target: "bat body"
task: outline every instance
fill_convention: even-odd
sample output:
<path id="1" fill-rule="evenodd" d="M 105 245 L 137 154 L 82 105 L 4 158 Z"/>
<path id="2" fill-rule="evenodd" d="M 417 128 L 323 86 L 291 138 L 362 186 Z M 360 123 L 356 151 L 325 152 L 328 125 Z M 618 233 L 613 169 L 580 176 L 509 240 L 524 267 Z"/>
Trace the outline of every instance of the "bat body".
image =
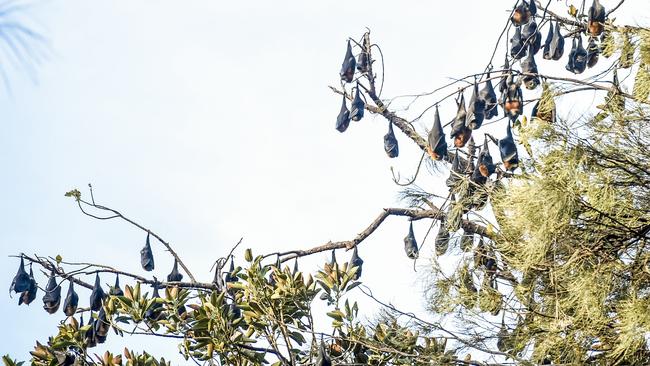
<path id="1" fill-rule="evenodd" d="M 465 106 L 464 96 L 461 91 L 460 97 L 457 103 L 458 108 L 456 116 L 452 123 L 452 129 L 450 134 L 454 141 L 454 146 L 459 148 L 464 147 L 471 137 L 472 132 L 473 131 L 466 126 L 466 122 L 467 114 Z"/>
<path id="2" fill-rule="evenodd" d="M 178 262 L 175 258 L 173 268 L 171 272 L 167 277 L 167 281 L 170 282 L 179 282 L 182 280 L 183 276 L 178 270 Z"/>
<path id="3" fill-rule="evenodd" d="M 30 272 L 29 276 L 30 280 L 29 288 L 26 291 L 22 292 L 18 303 L 19 305 L 24 304 L 28 305 L 35 300 L 37 294 L 38 288 L 38 286 L 33 275 L 33 271 L 30 267 Z"/>
<path id="4" fill-rule="evenodd" d="M 154 259 L 150 243 L 150 233 L 147 233 L 147 236 L 145 246 L 140 250 L 141 258 L 141 264 L 142 268 L 146 271 L 152 271 L 154 268 Z"/>
<path id="5" fill-rule="evenodd" d="M 43 306 L 46 311 L 50 314 L 54 314 L 58 309 L 60 305 L 61 299 L 61 287 L 57 284 L 56 279 L 54 272 L 53 272 L 50 277 L 47 284 L 45 289 L 45 293 L 42 299 L 44 304 Z"/>
<path id="6" fill-rule="evenodd" d="M 434 123 L 428 135 L 428 144 L 427 151 L 433 160 L 439 161 L 447 156 L 447 145 L 439 114 L 437 105 L 434 118 Z"/>
<path id="7" fill-rule="evenodd" d="M 67 294 L 64 303 L 63 310 L 66 316 L 73 316 L 77 310 L 79 297 L 77 293 L 75 292 L 74 287 L 74 282 L 69 281 L 69 286 Z"/>
<path id="8" fill-rule="evenodd" d="M 516 27 L 515 33 L 513 35 L 510 40 L 511 45 L 510 50 L 510 56 L 516 59 L 520 59 L 527 55 L 525 44 L 521 31 L 521 27 Z"/>
<path id="9" fill-rule="evenodd" d="M 499 140 L 499 149 L 502 161 L 506 170 L 509 171 L 514 171 L 517 167 L 519 162 L 517 149 L 513 138 L 511 130 L 510 123 L 508 123 L 506 138 Z"/>
<path id="10" fill-rule="evenodd" d="M 119 279 L 119 275 L 116 275 L 116 279 L 114 285 L 114 286 L 109 289 L 109 294 L 113 296 L 123 296 L 124 294 L 121 288 L 120 289 Z"/>
<path id="11" fill-rule="evenodd" d="M 588 31 L 590 35 L 594 36 L 598 36 L 602 33 L 604 29 L 604 25 L 606 17 L 606 12 L 604 7 L 600 4 L 599 0 L 593 0 L 593 2 L 589 9 L 588 14 Z"/>
<path id="12" fill-rule="evenodd" d="M 342 98 L 342 103 L 340 111 L 337 117 L 336 124 L 336 130 L 337 130 L 342 133 L 346 131 L 349 125 L 351 119 L 350 118 L 350 112 L 347 107 L 346 104 L 346 98 L 344 94 Z"/>
<path id="13" fill-rule="evenodd" d="M 358 255 L 357 247 L 355 246 L 354 250 L 353 251 L 352 256 L 350 260 L 350 266 L 353 267 L 357 267 L 357 271 L 355 274 L 355 280 L 357 280 L 360 278 L 362 271 L 362 266 L 364 261 Z"/>
<path id="14" fill-rule="evenodd" d="M 466 123 L 466 127 L 472 130 L 475 130 L 480 128 L 482 124 L 485 117 L 485 109 L 486 103 L 479 95 L 478 85 L 475 81 L 472 95 L 470 99 L 467 111 Z"/>
<path id="15" fill-rule="evenodd" d="M 350 118 L 354 121 L 358 121 L 362 119 L 364 115 L 365 103 L 360 95 L 360 90 L 357 84 L 355 96 L 352 102 L 350 113 Z"/>
<path id="16" fill-rule="evenodd" d="M 488 73 L 484 88 L 480 91 L 479 96 L 485 103 L 484 114 L 484 119 L 488 120 L 494 117 L 498 116 L 498 111 L 497 107 L 498 103 L 497 97 L 490 79 L 490 74 Z"/>
<path id="17" fill-rule="evenodd" d="M 30 286 L 30 277 L 25 270 L 24 264 L 24 260 L 21 256 L 21 261 L 17 272 L 11 283 L 9 292 L 13 291 L 17 293 L 23 292 L 28 290 Z"/>
<path id="18" fill-rule="evenodd" d="M 568 58 L 568 62 L 566 66 L 567 70 L 575 74 L 579 74 L 585 71 L 587 65 L 588 57 L 588 53 L 583 46 L 582 39 L 579 35 L 574 38 L 572 44 L 572 48 Z"/>
<path id="19" fill-rule="evenodd" d="M 393 129 L 392 124 L 393 123 L 389 122 L 389 128 L 387 133 L 384 137 L 384 149 L 386 153 L 389 158 L 393 158 L 398 157 L 399 153 L 399 149 L 398 142 L 395 135 Z"/>
<path id="20" fill-rule="evenodd" d="M 532 90 L 536 88 L 540 83 L 538 75 L 538 69 L 534 57 L 533 53 L 529 53 L 528 57 L 525 58 L 521 63 L 521 68 L 523 73 L 528 74 L 522 76 L 522 80 L 525 86 L 528 90 Z"/>
<path id="21" fill-rule="evenodd" d="M 353 81 L 356 64 L 356 60 L 352 52 L 351 42 L 348 40 L 347 47 L 344 59 L 342 65 L 340 73 L 341 80 L 349 83 Z"/>
<path id="22" fill-rule="evenodd" d="M 419 255 L 419 251 L 417 243 L 414 235 L 412 222 L 410 222 L 409 231 L 407 235 L 404 239 L 404 245 L 405 251 L 409 259 L 417 259 Z"/>
<path id="23" fill-rule="evenodd" d="M 103 299 L 106 297 L 105 293 L 101 286 L 100 277 L 99 279 L 99 274 L 96 274 L 96 277 L 93 289 L 90 296 L 90 307 L 92 311 L 98 311 L 102 306 Z"/>
<path id="24" fill-rule="evenodd" d="M 600 48 L 593 37 L 591 37 L 588 44 L 587 51 L 587 66 L 590 68 L 594 67 L 597 63 L 599 58 L 600 50 Z"/>

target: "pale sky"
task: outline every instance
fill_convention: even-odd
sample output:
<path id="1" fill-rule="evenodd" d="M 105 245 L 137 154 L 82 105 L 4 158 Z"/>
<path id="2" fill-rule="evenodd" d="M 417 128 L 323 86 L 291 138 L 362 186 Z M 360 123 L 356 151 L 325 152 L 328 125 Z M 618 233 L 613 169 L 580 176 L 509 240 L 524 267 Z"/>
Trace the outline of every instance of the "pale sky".
<path id="1" fill-rule="evenodd" d="M 0 183 L 4 208 L 0 215 L 1 273 L 8 289 L 18 263 L 12 254 L 62 255 L 65 260 L 107 263 L 143 275 L 138 256 L 146 234 L 125 223 L 97 221 L 82 215 L 64 192 L 76 187 L 87 195 L 87 183 L 92 182 L 98 202 L 117 209 L 166 238 L 203 281 L 211 281 L 210 265 L 243 236 L 242 248 L 252 247 L 255 253 L 313 247 L 331 240 L 349 240 L 367 226 L 384 207 L 400 206 L 390 172 L 391 165 L 410 177 L 420 156 L 420 150 L 398 131 L 400 158 L 388 160 L 382 148 L 387 121 L 369 114 L 341 135 L 334 127 L 341 100 L 326 87 L 337 84 L 347 36 L 360 37 L 368 26 L 374 42 L 381 44 L 386 63 L 385 97 L 429 91 L 453 78 L 483 71 L 512 1 L 425 2 L 421 1 L 269 1 L 225 2 L 192 0 L 142 1 L 35 0 L 28 14 L 49 42 L 48 58 L 39 66 L 34 83 L 23 72 L 10 73 L 11 91 L 0 96 L 3 119 L 0 140 L 0 164 L 6 176 Z M 409 225 L 405 218 L 390 218 L 358 250 L 365 261 L 362 280 L 381 298 L 407 310 L 422 311 L 422 268 L 416 273 L 402 246 Z M 0 301 L 3 329 L 0 354 L 8 354 L 25 361 L 36 340 L 46 341 L 64 314 L 49 315 L 42 309 L 42 291 L 32 305 L 17 307 L 17 296 Z M 140 338 L 119 339 L 111 332 L 107 343 L 93 350 L 102 354 L 107 347 L 118 354 L 125 345 L 176 359 L 174 343 L 145 342 Z M 628 0 L 617 16 L 621 20 L 648 25 L 648 0 Z M 158 242 L 152 243 L 157 266 L 153 274 L 162 279 L 171 269 L 172 261 Z M 316 270 L 330 253 L 305 261 L 300 268 Z M 377 308 L 357 293 L 362 311 L 370 317 Z M 442 119 L 450 121 L 456 108 L 449 103 L 441 107 Z M 422 185 L 442 193 L 442 181 L 432 179 Z M 422 132 L 432 124 L 432 113 L 415 126 Z M 416 237 L 421 240 L 429 223 L 416 224 Z M 402 114 L 412 119 L 428 100 Z M 423 257 L 430 257 L 434 232 L 423 249 Z M 79 288 L 82 305 L 88 302 L 89 292 Z M 495 66 L 501 66 L 504 49 L 498 51 Z M 549 64 L 538 57 L 540 72 Z M 114 276 L 103 276 L 103 283 L 113 282 Z M 602 0 L 607 8 L 619 1 Z M 39 275 L 39 285 L 45 286 L 45 276 Z M 561 62 L 551 70 L 563 70 Z M 350 258 L 341 251 L 338 258 Z"/>

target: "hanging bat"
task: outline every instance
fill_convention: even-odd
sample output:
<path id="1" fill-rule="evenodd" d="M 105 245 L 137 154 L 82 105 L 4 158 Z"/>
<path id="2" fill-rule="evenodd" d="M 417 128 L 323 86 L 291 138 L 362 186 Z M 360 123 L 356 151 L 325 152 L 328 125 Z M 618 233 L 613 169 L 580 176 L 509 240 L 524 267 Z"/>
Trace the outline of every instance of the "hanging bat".
<path id="1" fill-rule="evenodd" d="M 124 294 L 121 288 L 120 289 L 119 278 L 119 273 L 116 277 L 114 285 L 109 290 L 109 294 L 113 296 L 123 296 Z"/>
<path id="2" fill-rule="evenodd" d="M 173 268 L 171 272 L 167 277 L 167 281 L 170 282 L 179 282 L 182 280 L 183 276 L 178 270 L 178 263 L 176 259 L 175 258 Z"/>
<path id="3" fill-rule="evenodd" d="M 458 108 L 456 117 L 452 122 L 452 127 L 450 135 L 454 140 L 454 146 L 458 148 L 464 147 L 469 140 L 473 131 L 466 126 L 466 120 L 467 114 L 465 106 L 464 96 L 461 90 L 459 93 L 459 99 L 457 103 Z"/>
<path id="4" fill-rule="evenodd" d="M 522 76 L 522 80 L 525 86 L 528 90 L 532 90 L 536 88 L 540 83 L 538 75 L 538 71 L 536 63 L 534 57 L 532 53 L 530 53 L 529 56 L 522 61 L 521 64 L 522 73 L 527 74 Z"/>
<path id="5" fill-rule="evenodd" d="M 439 114 L 438 107 L 436 104 L 436 109 L 434 119 L 434 123 L 428 135 L 428 142 L 427 151 L 433 160 L 440 161 L 447 157 L 447 145 L 444 132 L 442 126 Z"/>
<path id="6" fill-rule="evenodd" d="M 19 305 L 24 304 L 28 305 L 35 300 L 38 290 L 38 286 L 35 280 L 32 270 L 30 266 L 30 271 L 29 278 L 30 282 L 29 287 L 26 291 L 22 292 L 18 303 Z"/>
<path id="7" fill-rule="evenodd" d="M 28 290 L 30 286 L 30 278 L 25 270 L 23 257 L 21 255 L 21 261 L 17 273 L 14 277 L 10 286 L 9 292 L 13 291 L 16 293 L 20 293 Z"/>
<path id="8" fill-rule="evenodd" d="M 225 278 L 225 282 L 230 283 L 236 282 L 238 281 L 238 277 L 235 275 L 235 271 L 234 258 L 231 257 L 230 267 L 228 272 L 226 273 Z"/>
<path id="9" fill-rule="evenodd" d="M 507 82 L 508 78 L 512 73 L 512 71 L 510 67 L 507 55 L 505 57 L 505 62 L 503 66 L 503 70 L 507 70 L 503 72 L 498 85 L 499 89 L 499 91 L 503 93 L 507 88 Z"/>
<path id="10" fill-rule="evenodd" d="M 106 297 L 105 293 L 101 286 L 99 275 L 97 272 L 93 289 L 90 296 L 90 308 L 94 311 L 98 311 L 102 306 L 103 299 Z"/>
<path id="11" fill-rule="evenodd" d="M 360 96 L 360 89 L 358 84 L 357 84 L 355 97 L 352 102 L 350 114 L 350 118 L 354 121 L 358 121 L 363 118 L 364 115 L 365 103 Z"/>
<path id="12" fill-rule="evenodd" d="M 521 90 L 520 85 L 521 80 L 514 82 L 514 76 L 510 74 L 507 80 L 507 87 L 506 91 L 502 95 L 502 105 L 506 115 L 515 120 L 522 112 L 523 106 L 523 95 Z"/>
<path id="13" fill-rule="evenodd" d="M 505 138 L 499 140 L 499 148 L 502 161 L 506 170 L 513 172 L 517 167 L 519 162 L 517 149 L 512 135 L 511 129 L 510 122 L 508 122 L 507 129 L 507 133 Z"/>
<path id="14" fill-rule="evenodd" d="M 144 247 L 140 250 L 141 258 L 141 264 L 142 268 L 146 271 L 152 271 L 154 268 L 154 260 L 152 251 L 150 243 L 150 232 L 147 233 L 146 243 Z"/>
<path id="15" fill-rule="evenodd" d="M 523 39 L 520 27 L 516 27 L 515 33 L 513 35 L 510 40 L 511 45 L 510 50 L 510 56 L 516 59 L 520 59 L 526 56 L 526 49 L 524 39 Z"/>
<path id="16" fill-rule="evenodd" d="M 316 361 L 316 366 L 332 366 L 332 362 L 330 357 L 327 352 L 325 345 L 322 339 L 321 340 Z"/>
<path id="17" fill-rule="evenodd" d="M 483 146 L 479 155 L 477 163 L 477 167 L 479 171 L 480 175 L 486 178 L 493 174 L 496 170 L 496 166 L 494 165 L 492 157 L 489 151 L 487 137 L 484 141 Z"/>
<path id="18" fill-rule="evenodd" d="M 74 287 L 74 282 L 70 279 L 67 295 L 64 301 L 63 309 L 65 316 L 73 316 L 77 310 L 79 297 L 77 293 L 75 292 Z"/>
<path id="19" fill-rule="evenodd" d="M 524 42 L 524 47 L 529 47 L 529 54 L 536 54 L 540 50 L 541 46 L 541 35 L 538 30 L 537 23 L 533 20 L 527 24 L 522 27 L 521 33 L 521 37 Z"/>
<path id="20" fill-rule="evenodd" d="M 485 104 L 484 115 L 484 119 L 489 120 L 494 117 L 498 116 L 498 111 L 497 106 L 498 104 L 497 97 L 490 79 L 490 73 L 488 73 L 484 88 L 479 92 L 479 98 L 483 100 Z"/>
<path id="21" fill-rule="evenodd" d="M 561 33 L 560 28 L 560 23 L 556 21 L 555 27 L 551 41 L 549 46 L 551 51 L 549 51 L 552 60 L 558 60 L 562 57 L 564 50 L 565 40 Z"/>
<path id="22" fill-rule="evenodd" d="M 515 9 L 510 19 L 514 26 L 519 26 L 528 23 L 532 14 L 530 7 L 527 1 L 523 0 Z M 531 0 L 532 3 L 535 0 Z"/>
<path id="23" fill-rule="evenodd" d="M 346 98 L 344 94 L 342 98 L 342 103 L 340 111 L 337 117 L 336 124 L 336 130 L 337 130 L 342 133 L 342 132 L 346 131 L 349 125 L 350 121 L 350 112 L 347 107 L 346 104 Z"/>
<path id="24" fill-rule="evenodd" d="M 600 50 L 600 48 L 593 37 L 590 37 L 590 38 L 587 49 L 587 66 L 590 68 L 594 67 L 597 63 L 599 58 Z"/>
<path id="25" fill-rule="evenodd" d="M 407 235 L 404 239 L 404 245 L 405 251 L 409 259 L 417 259 L 419 255 L 419 251 L 417 243 L 414 234 L 412 220 L 409 227 L 409 231 Z"/>
<path id="26" fill-rule="evenodd" d="M 579 74 L 585 71 L 587 64 L 587 50 L 585 50 L 582 43 L 582 39 L 580 35 L 574 38 L 572 44 L 572 48 L 568 58 L 568 62 L 566 66 L 567 70 L 575 74 Z"/>
<path id="27" fill-rule="evenodd" d="M 86 332 L 84 336 L 84 340 L 86 344 L 87 347 L 90 348 L 95 347 L 97 344 L 97 339 L 95 333 L 95 320 L 91 311 L 89 323 L 88 321 L 89 328 Z"/>
<path id="28" fill-rule="evenodd" d="M 356 60 L 352 52 L 352 49 L 350 41 L 348 39 L 346 53 L 343 61 L 340 73 L 341 80 L 349 83 L 353 81 L 356 63 Z"/>
<path id="29" fill-rule="evenodd" d="M 554 27 L 551 20 L 550 22 L 549 20 L 549 27 L 547 35 L 544 43 L 543 50 L 543 58 L 546 60 L 551 60 L 554 54 L 552 48 L 551 50 L 551 46 L 554 36 Z"/>
<path id="30" fill-rule="evenodd" d="M 95 329 L 95 333 L 98 339 L 98 343 L 103 343 L 105 340 L 109 330 L 110 330 L 110 323 L 107 318 L 104 308 L 102 307 L 99 312 L 96 320 L 94 325 Z"/>
<path id="31" fill-rule="evenodd" d="M 363 49 L 359 55 L 358 58 L 356 67 L 359 72 L 364 73 L 368 72 L 370 63 L 370 58 L 368 53 L 367 52 L 370 46 L 366 37 L 364 37 L 363 44 Z"/>
<path id="32" fill-rule="evenodd" d="M 360 278 L 362 271 L 362 266 L 364 261 L 358 256 L 358 253 L 356 245 L 353 251 L 352 256 L 350 260 L 350 266 L 353 267 L 357 267 L 357 271 L 355 274 L 354 280 L 358 280 Z"/>
<path id="33" fill-rule="evenodd" d="M 450 234 L 446 227 L 445 228 L 445 224 L 442 220 L 440 223 L 440 228 L 436 236 L 435 241 L 435 248 L 437 256 L 442 256 L 447 252 L 450 238 Z"/>
<path id="34" fill-rule="evenodd" d="M 60 305 L 61 299 L 61 287 L 57 284 L 56 279 L 55 273 L 52 272 L 45 289 L 45 293 L 42 299 L 44 304 L 44 309 L 50 314 L 54 314 L 58 309 Z"/>
<path id="35" fill-rule="evenodd" d="M 462 169 L 460 165 L 460 162 L 458 154 L 458 150 L 456 150 L 452 163 L 449 176 L 446 181 L 446 184 L 448 187 L 453 189 L 459 182 L 463 173 Z"/>
<path id="36" fill-rule="evenodd" d="M 152 321 L 158 320 L 162 317 L 163 313 L 163 304 L 155 300 L 150 307 L 145 311 L 144 317 L 145 319 L 154 320 Z M 152 299 L 160 299 L 160 295 L 158 289 L 158 283 L 154 277 L 153 291 L 152 295 Z"/>
<path id="37" fill-rule="evenodd" d="M 399 149 L 398 142 L 394 133 L 392 125 L 392 122 L 389 122 L 389 126 L 387 134 L 384 137 L 384 149 L 386 153 L 389 158 L 393 158 L 398 157 L 399 153 Z"/>
<path id="38" fill-rule="evenodd" d="M 472 95 L 470 99 L 467 111 L 466 126 L 467 127 L 472 130 L 475 130 L 480 128 L 483 122 L 485 115 L 485 101 L 479 97 L 478 84 L 475 79 Z"/>
<path id="39" fill-rule="evenodd" d="M 599 0 L 593 0 L 592 4 L 589 9 L 588 14 L 588 31 L 590 35 L 595 36 L 599 36 L 603 32 L 606 15 L 605 7 L 600 4 Z"/>

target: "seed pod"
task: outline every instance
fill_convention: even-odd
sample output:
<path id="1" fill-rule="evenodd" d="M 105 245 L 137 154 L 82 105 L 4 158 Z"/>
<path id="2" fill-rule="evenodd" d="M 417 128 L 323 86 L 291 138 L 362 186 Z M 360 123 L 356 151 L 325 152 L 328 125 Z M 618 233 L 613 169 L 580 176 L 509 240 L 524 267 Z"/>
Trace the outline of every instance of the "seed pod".
<path id="1" fill-rule="evenodd" d="M 594 67 L 597 63 L 599 58 L 600 50 L 600 48 L 593 37 L 589 39 L 589 41 L 587 49 L 587 66 L 590 68 Z"/>
<path id="2" fill-rule="evenodd" d="M 179 282 L 182 280 L 183 276 L 178 270 L 178 262 L 175 258 L 173 268 L 171 272 L 167 277 L 167 281 L 170 282 Z"/>
<path id="3" fill-rule="evenodd" d="M 152 251 L 150 243 L 150 232 L 147 233 L 146 243 L 144 247 L 140 250 L 141 258 L 141 265 L 144 270 L 148 271 L 152 271 L 154 268 L 154 260 Z"/>
<path id="4" fill-rule="evenodd" d="M 342 132 L 346 131 L 349 125 L 350 121 L 350 112 L 347 107 L 346 104 L 346 98 L 344 94 L 342 98 L 342 103 L 340 111 L 337 117 L 336 124 L 336 130 L 337 130 L 342 133 Z"/>
<path id="5" fill-rule="evenodd" d="M 459 99 L 457 102 L 457 114 L 455 118 L 452 123 L 452 127 L 450 135 L 454 140 L 454 146 L 458 148 L 464 147 L 469 140 L 473 131 L 466 126 L 466 121 L 467 113 L 465 107 L 465 103 L 464 96 L 461 91 L 459 94 Z"/>
<path id="6" fill-rule="evenodd" d="M 588 31 L 590 35 L 595 36 L 599 36 L 603 32 L 606 15 L 605 7 L 600 4 L 599 0 L 593 0 L 592 4 L 589 9 L 588 14 Z"/>
<path id="7" fill-rule="evenodd" d="M 404 245 L 405 251 L 409 259 L 417 259 L 419 255 L 418 246 L 414 235 L 412 222 L 410 222 L 408 235 L 404 239 Z"/>
<path id="8" fill-rule="evenodd" d="M 99 275 L 97 272 L 93 289 L 90 296 L 90 308 L 94 311 L 98 311 L 102 306 L 102 302 L 106 295 L 101 286 Z"/>
<path id="9" fill-rule="evenodd" d="M 485 104 L 484 111 L 484 119 L 488 120 L 494 117 L 498 116 L 498 111 L 497 106 L 498 104 L 497 97 L 490 79 L 490 74 L 488 73 L 484 88 L 479 92 L 479 98 L 483 100 Z"/>
<path id="10" fill-rule="evenodd" d="M 574 38 L 572 44 L 572 48 L 568 58 L 568 62 L 566 66 L 567 70 L 575 74 L 579 74 L 583 72 L 586 68 L 587 64 L 587 52 L 584 48 L 582 44 L 582 39 L 579 35 Z"/>
<path id="11" fill-rule="evenodd" d="M 110 287 L 109 292 L 110 295 L 115 296 L 123 296 L 124 294 L 121 288 L 120 289 L 119 279 L 119 275 L 116 275 L 116 278 L 114 286 Z"/>
<path id="12" fill-rule="evenodd" d="M 25 270 L 24 265 L 24 260 L 22 256 L 20 263 L 17 273 L 13 279 L 10 287 L 9 292 L 13 291 L 17 293 L 23 292 L 28 290 L 30 286 L 30 277 Z"/>
<path id="13" fill-rule="evenodd" d="M 351 120 L 355 121 L 359 121 L 363 116 L 364 114 L 365 104 L 363 100 L 360 96 L 360 90 L 358 85 L 357 85 L 355 97 L 352 102 L 351 108 L 350 115 Z"/>
<path id="14" fill-rule="evenodd" d="M 427 151 L 433 160 L 439 161 L 444 159 L 447 155 L 447 145 L 439 114 L 438 107 L 436 104 L 435 118 L 434 116 L 434 123 L 428 135 L 428 145 Z"/>
<path id="15" fill-rule="evenodd" d="M 322 339 L 318 350 L 318 355 L 316 359 L 316 366 L 331 366 L 332 362 L 330 357 L 327 352 L 325 345 Z"/>
<path id="16" fill-rule="evenodd" d="M 519 162 L 517 149 L 513 138 L 511 130 L 510 123 L 508 123 L 507 128 L 507 133 L 504 139 L 499 140 L 499 148 L 501 156 L 502 161 L 506 170 L 509 171 L 514 171 L 517 167 Z"/>
<path id="17" fill-rule="evenodd" d="M 539 77 L 537 76 L 538 72 L 537 66 L 534 58 L 531 52 L 528 57 L 524 59 L 521 63 L 522 72 L 527 75 L 522 75 L 522 80 L 524 84 L 528 90 L 532 90 L 536 88 L 540 83 Z"/>
<path id="18" fill-rule="evenodd" d="M 523 37 L 522 36 L 520 27 L 517 27 L 514 34 L 510 40 L 511 45 L 510 50 L 510 55 L 515 59 L 520 59 L 526 56 L 526 49 Z"/>
<path id="19" fill-rule="evenodd" d="M 38 286 L 35 280 L 32 270 L 30 266 L 29 282 L 30 280 L 29 287 L 26 291 L 22 292 L 18 303 L 19 305 L 23 304 L 29 305 L 36 297 L 38 290 Z"/>
<path id="20" fill-rule="evenodd" d="M 399 154 L 399 149 L 398 142 L 394 133 L 392 125 L 392 122 L 389 122 L 389 128 L 387 133 L 384 137 L 384 149 L 389 158 L 396 158 Z"/>
<path id="21" fill-rule="evenodd" d="M 475 130 L 480 128 L 483 122 L 485 115 L 485 101 L 479 97 L 478 83 L 475 81 L 467 112 L 466 125 L 470 130 Z"/>
<path id="22" fill-rule="evenodd" d="M 45 294 L 42 299 L 44 304 L 44 309 L 50 314 L 54 314 L 58 309 L 60 305 L 61 299 L 61 287 L 57 284 L 56 279 L 55 273 L 52 272 L 45 289 Z"/>
<path id="23" fill-rule="evenodd" d="M 64 303 L 63 310 L 66 316 L 73 316 L 77 309 L 79 297 L 78 296 L 74 289 L 74 283 L 70 279 L 69 284 L 69 288 Z"/>
<path id="24" fill-rule="evenodd" d="M 346 53 L 342 65 L 340 73 L 341 80 L 348 82 L 352 82 L 354 76 L 356 61 L 352 52 L 352 49 L 350 41 L 348 39 Z"/>
<path id="25" fill-rule="evenodd" d="M 444 222 L 441 221 L 440 228 L 436 236 L 435 241 L 435 248 L 437 256 L 442 256 L 447 252 L 449 244 L 450 236 L 449 232 L 445 226 Z"/>
<path id="26" fill-rule="evenodd" d="M 353 267 L 357 267 L 357 271 L 355 274 L 355 278 L 353 279 L 357 280 L 360 278 L 362 271 L 362 266 L 364 261 L 358 256 L 358 253 L 356 245 L 353 251 L 352 256 L 350 260 L 350 266 Z"/>

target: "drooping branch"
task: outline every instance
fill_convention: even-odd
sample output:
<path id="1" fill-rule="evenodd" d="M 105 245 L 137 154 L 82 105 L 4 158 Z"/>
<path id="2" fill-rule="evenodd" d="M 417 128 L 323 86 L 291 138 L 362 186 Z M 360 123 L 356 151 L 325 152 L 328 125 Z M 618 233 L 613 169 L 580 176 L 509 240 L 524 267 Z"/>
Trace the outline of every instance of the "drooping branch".
<path id="1" fill-rule="evenodd" d="M 190 278 L 192 282 L 197 282 L 196 279 L 177 253 L 173 249 L 170 243 L 166 241 L 160 236 L 154 232 L 124 215 L 116 210 L 96 203 L 92 194 L 92 186 L 88 185 L 91 189 L 91 194 L 92 202 L 89 202 L 82 199 L 79 190 L 74 190 L 69 192 L 65 195 L 75 197 L 75 198 L 80 209 L 85 215 L 101 220 L 106 220 L 118 218 L 123 220 L 148 233 L 164 245 L 167 250 L 174 258 Z M 111 216 L 98 216 L 86 211 L 83 205 L 104 211 L 110 212 Z"/>
<path id="2" fill-rule="evenodd" d="M 265 257 L 274 256 L 276 255 L 282 258 L 281 263 L 295 258 L 302 257 L 335 249 L 351 249 L 358 245 L 371 235 L 384 221 L 388 216 L 404 216 L 408 217 L 413 221 L 424 219 L 445 220 L 447 215 L 441 210 L 435 206 L 431 205 L 429 209 L 397 208 L 386 208 L 361 232 L 353 240 L 340 241 L 334 242 L 330 241 L 324 244 L 309 249 L 301 250 L 295 250 L 284 252 L 267 254 Z M 492 239 L 496 236 L 485 227 L 468 220 L 462 219 L 461 226 L 465 232 L 475 234 Z"/>

